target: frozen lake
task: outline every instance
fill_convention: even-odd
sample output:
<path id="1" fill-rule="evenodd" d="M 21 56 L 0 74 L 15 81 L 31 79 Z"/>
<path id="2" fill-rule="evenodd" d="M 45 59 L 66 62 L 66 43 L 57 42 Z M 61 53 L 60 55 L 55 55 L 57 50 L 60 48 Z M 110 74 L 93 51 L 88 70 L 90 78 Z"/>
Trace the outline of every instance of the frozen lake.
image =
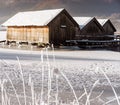
<path id="1" fill-rule="evenodd" d="M 0 52 L 0 60 L 1 58 L 0 65 L 0 76 L 1 80 L 6 78 L 5 73 L 7 73 L 11 79 L 16 88 L 17 92 L 22 95 L 23 95 L 23 93 L 21 89 L 21 81 L 19 69 L 19 64 L 16 57 L 19 57 L 22 67 L 25 80 L 26 92 L 27 95 L 30 96 L 29 92 L 30 90 L 28 83 L 29 79 L 29 75 L 31 75 L 31 77 L 34 83 L 35 89 L 35 91 L 39 94 L 40 94 L 41 88 L 41 73 L 42 67 L 44 64 L 45 70 L 45 74 L 44 91 L 47 91 L 47 84 L 48 74 L 47 72 L 48 68 L 47 55 L 49 59 L 50 69 L 56 68 L 66 75 L 66 76 L 75 90 L 76 94 L 79 98 L 84 92 L 84 88 L 87 88 L 86 89 L 89 94 L 89 91 L 93 86 L 96 81 L 98 81 L 97 82 L 92 92 L 91 97 L 91 105 L 102 105 L 107 102 L 113 99 L 113 101 L 106 105 L 117 105 L 114 93 L 109 83 L 105 77 L 103 73 L 107 75 L 110 80 L 112 85 L 116 91 L 118 96 L 120 95 L 120 71 L 119 73 L 120 67 L 120 53 L 118 52 L 102 50 L 97 51 L 83 50 L 67 50 L 63 49 L 59 50 L 55 50 L 54 53 L 51 50 L 47 52 L 45 50 L 41 52 L 42 51 L 30 51 L 20 50 L 2 49 L 1 47 Z M 63 102 L 71 101 L 75 98 L 69 96 L 73 95 L 73 94 L 66 80 L 65 80 L 58 71 L 59 77 L 59 97 Z M 14 93 L 11 86 L 9 82 L 7 82 L 7 91 L 10 95 Z M 52 91 L 56 92 L 55 87 L 55 79 L 53 76 L 52 83 Z M 84 96 L 80 101 L 80 102 L 85 103 L 86 98 Z M 43 64 L 41 61 L 41 54 L 43 58 Z M 99 96 L 96 100 L 95 96 L 96 97 Z M 54 56 L 55 54 L 55 58 L 54 60 Z"/>

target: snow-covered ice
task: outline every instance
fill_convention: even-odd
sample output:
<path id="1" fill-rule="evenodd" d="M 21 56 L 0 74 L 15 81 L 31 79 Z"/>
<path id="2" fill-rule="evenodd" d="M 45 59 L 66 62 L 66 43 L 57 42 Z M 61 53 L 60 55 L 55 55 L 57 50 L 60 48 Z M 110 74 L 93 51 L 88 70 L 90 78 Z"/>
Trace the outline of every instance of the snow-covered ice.
<path id="1" fill-rule="evenodd" d="M 80 50 L 74 51 L 62 50 L 58 50 L 54 52 L 57 61 L 53 62 L 55 60 L 51 59 L 50 58 L 49 63 L 46 61 L 43 62 L 35 60 L 37 61 L 28 60 L 30 61 L 20 60 L 22 68 L 25 81 L 26 87 L 28 87 L 29 76 L 31 76 L 33 83 L 34 81 L 35 88 L 36 90 L 40 90 L 41 85 L 42 67 L 44 65 L 45 76 L 44 80 L 44 89 L 47 89 L 48 73 L 49 65 L 48 65 L 50 62 L 50 69 L 53 70 L 57 68 L 58 69 L 63 73 L 65 74 L 68 79 L 75 90 L 76 91 L 82 91 L 84 87 L 88 90 L 90 90 L 95 82 L 98 80 L 99 81 L 95 87 L 95 90 L 99 90 L 98 92 L 102 91 L 103 90 L 111 89 L 110 85 L 104 75 L 102 71 L 104 71 L 109 78 L 114 88 L 119 89 L 120 87 L 120 53 L 118 52 L 108 51 L 102 50 L 104 51 L 89 51 L 91 50 L 86 51 Z M 9 76 L 18 90 L 20 92 L 19 88 L 22 82 L 21 79 L 19 63 L 17 60 L 1 60 L 0 63 L 0 80 L 7 79 L 7 78 L 5 74 L 9 75 Z M 58 76 L 59 76 L 58 81 L 59 91 L 62 92 L 70 92 L 71 90 L 70 86 L 60 73 L 61 72 L 57 72 Z M 4 49 L 4 50 L 1 49 L 2 52 L 8 51 L 6 52 L 11 53 L 21 53 L 26 54 L 37 55 L 41 57 L 40 53 L 42 52 L 38 51 L 30 51 L 32 52 L 26 51 L 8 50 Z M 55 83 L 55 77 L 53 77 L 52 82 L 52 90 L 56 92 Z M 8 80 L 8 91 L 11 92 L 11 87 Z M 48 56 L 53 54 L 53 52 L 52 51 L 48 51 Z M 46 52 L 42 53 L 46 55 Z M 59 57 L 59 58 L 56 57 L 60 56 Z M 61 58 L 61 60 L 58 59 Z"/>

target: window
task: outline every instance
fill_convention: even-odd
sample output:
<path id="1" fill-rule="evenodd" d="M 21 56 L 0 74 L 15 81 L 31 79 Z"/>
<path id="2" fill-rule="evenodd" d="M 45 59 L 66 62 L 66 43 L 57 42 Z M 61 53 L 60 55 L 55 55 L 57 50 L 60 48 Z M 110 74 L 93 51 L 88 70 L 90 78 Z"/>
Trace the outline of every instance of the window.
<path id="1" fill-rule="evenodd" d="M 61 25 L 61 28 L 66 28 L 68 26 L 64 25 Z"/>

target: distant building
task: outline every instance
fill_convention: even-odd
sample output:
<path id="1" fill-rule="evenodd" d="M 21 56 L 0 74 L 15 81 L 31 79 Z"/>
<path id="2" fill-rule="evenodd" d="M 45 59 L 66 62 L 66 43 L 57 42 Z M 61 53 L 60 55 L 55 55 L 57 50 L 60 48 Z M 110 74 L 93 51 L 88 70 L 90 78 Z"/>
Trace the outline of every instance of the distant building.
<path id="1" fill-rule="evenodd" d="M 52 10 L 48 10 L 36 11 L 22 12 L 18 13 L 14 16 L 8 20 L 4 23 L 2 25 L 7 27 L 7 41 L 25 42 L 34 43 L 52 43 L 56 45 L 65 44 L 66 39 L 67 40 L 71 40 L 75 38 L 76 30 L 78 29 L 79 31 L 79 26 L 77 23 L 65 9 L 54 9 Z"/>
<path id="2" fill-rule="evenodd" d="M 104 29 L 101 25 L 97 20 L 95 17 L 73 17 L 79 25 L 80 29 L 81 29 L 79 35 L 77 35 L 77 39 L 84 40 L 105 40 L 106 39 L 103 34 L 104 33 Z"/>
<path id="3" fill-rule="evenodd" d="M 0 42 L 6 41 L 7 37 L 7 31 L 6 27 L 4 27 L 0 26 Z"/>
<path id="4" fill-rule="evenodd" d="M 112 23 L 109 19 L 97 19 L 98 21 L 103 27 L 105 31 L 105 35 L 114 35 L 114 34 L 116 31 L 116 29 Z"/>
<path id="5" fill-rule="evenodd" d="M 5 31 L 0 31 L 0 42 L 6 41 L 7 37 L 7 31 L 3 30 Z"/>

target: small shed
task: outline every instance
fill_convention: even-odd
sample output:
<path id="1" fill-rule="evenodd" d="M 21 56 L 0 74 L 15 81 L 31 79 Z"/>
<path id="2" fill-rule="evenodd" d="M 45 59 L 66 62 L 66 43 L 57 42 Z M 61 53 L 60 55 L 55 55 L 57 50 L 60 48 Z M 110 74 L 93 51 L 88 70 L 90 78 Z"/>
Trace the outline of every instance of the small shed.
<path id="1" fill-rule="evenodd" d="M 7 26 L 7 41 L 25 42 L 32 43 L 52 43 L 56 45 L 65 44 L 65 41 L 68 40 L 74 39 L 76 33 L 76 29 L 80 28 L 79 27 L 79 25 L 77 23 L 65 9 L 53 9 L 51 10 L 46 10 L 36 11 L 20 12 L 18 13 L 14 16 L 8 20 L 4 23 L 1 25 L 6 26 Z"/>
<path id="2" fill-rule="evenodd" d="M 116 29 L 110 20 L 111 19 L 98 19 L 98 21 L 103 27 L 105 31 L 105 35 L 114 35 L 114 34 L 116 31 Z"/>
<path id="3" fill-rule="evenodd" d="M 79 26 L 81 30 L 79 34 L 78 36 L 77 34 L 77 39 L 86 40 L 104 40 L 105 39 L 103 35 L 104 31 L 103 27 L 101 25 L 97 20 L 95 17 L 73 17 L 79 25 Z"/>
<path id="4" fill-rule="evenodd" d="M 6 27 L 2 27 L 0 24 L 0 42 L 5 42 L 7 37 L 6 38 L 7 32 Z"/>
<path id="5" fill-rule="evenodd" d="M 0 30 L 0 42 L 2 42 L 6 41 L 6 40 L 7 36 L 6 38 L 7 33 L 8 32 L 4 30 Z"/>

